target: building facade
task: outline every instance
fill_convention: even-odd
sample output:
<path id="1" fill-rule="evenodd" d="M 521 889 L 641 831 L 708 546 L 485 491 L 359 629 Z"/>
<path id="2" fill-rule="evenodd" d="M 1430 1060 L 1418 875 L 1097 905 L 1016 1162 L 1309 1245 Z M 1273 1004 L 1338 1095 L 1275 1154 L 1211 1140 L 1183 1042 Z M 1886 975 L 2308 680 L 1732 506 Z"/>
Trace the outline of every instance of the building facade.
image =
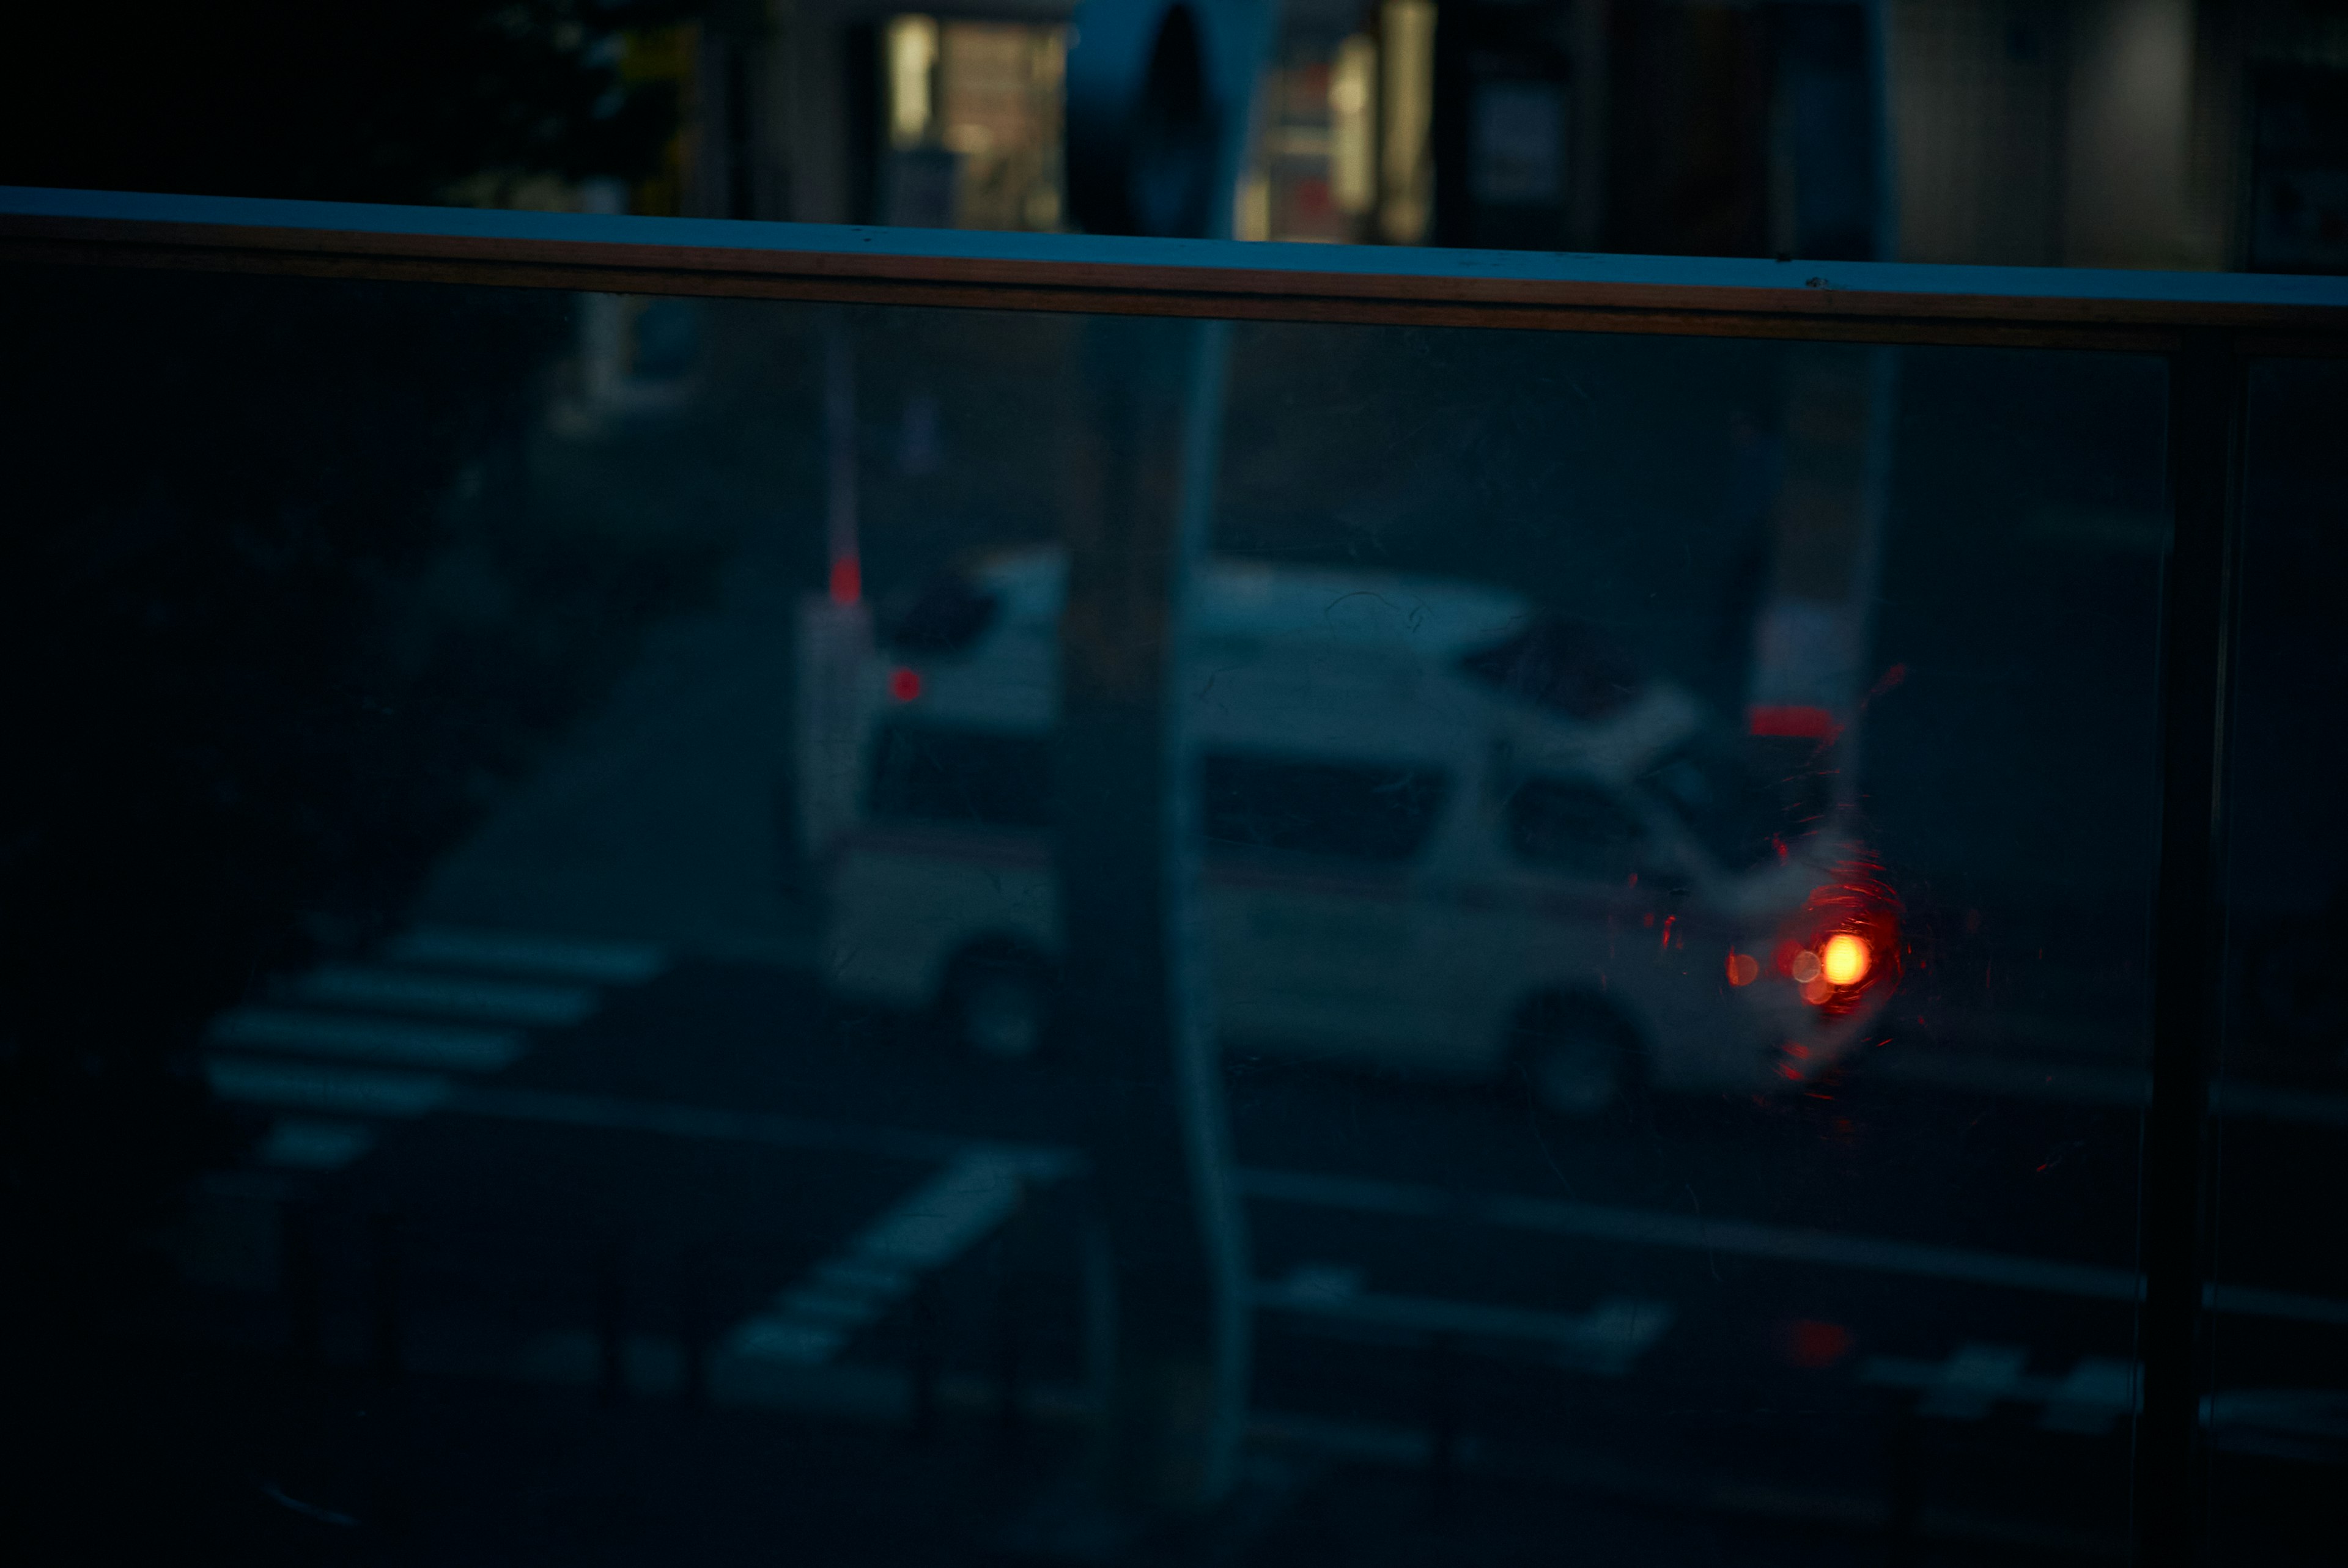
<path id="1" fill-rule="evenodd" d="M 1244 239 L 2049 265 L 2333 270 L 2348 263 L 2348 5 L 2311 0 L 1288 0 L 1251 108 L 1251 150 L 1231 230 Z M 636 210 L 741 218 L 1051 230 L 1066 225 L 1061 153 L 1062 78 L 1073 8 L 1066 0 L 945 0 L 911 13 L 883 0 L 733 0 L 695 24 L 631 40 L 631 60 L 680 77 L 688 115 L 669 180 L 631 193 Z"/>

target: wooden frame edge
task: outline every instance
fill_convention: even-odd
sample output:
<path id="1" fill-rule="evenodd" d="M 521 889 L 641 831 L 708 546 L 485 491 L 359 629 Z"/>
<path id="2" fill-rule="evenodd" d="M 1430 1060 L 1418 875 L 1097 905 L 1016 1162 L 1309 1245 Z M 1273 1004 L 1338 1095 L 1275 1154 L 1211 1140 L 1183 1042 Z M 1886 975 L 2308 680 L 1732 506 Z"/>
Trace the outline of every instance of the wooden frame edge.
<path id="1" fill-rule="evenodd" d="M 1917 293 L 1231 268 L 1145 262 L 860 254 L 845 251 L 785 251 L 595 241 L 500 238 L 0 214 L 0 258 L 25 262 L 943 308 L 1735 337 L 2174 353 L 2186 332 L 2216 328 L 2240 333 L 2263 354 L 2348 354 L 2348 311 L 2311 305 Z"/>

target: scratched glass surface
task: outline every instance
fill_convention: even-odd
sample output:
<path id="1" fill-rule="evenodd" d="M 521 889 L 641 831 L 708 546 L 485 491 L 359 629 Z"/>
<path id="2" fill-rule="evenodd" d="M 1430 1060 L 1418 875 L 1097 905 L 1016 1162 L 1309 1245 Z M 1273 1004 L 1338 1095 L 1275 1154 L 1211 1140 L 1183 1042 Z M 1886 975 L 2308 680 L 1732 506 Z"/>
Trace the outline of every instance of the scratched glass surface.
<path id="1" fill-rule="evenodd" d="M 1417 329 L 1194 323 L 20 271 L 6 384 L 26 495 L 11 619 L 27 731 L 8 982 L 36 1030 L 180 1068 L 190 1134 L 97 1143 L 165 1194 L 76 1354 L 113 1369 L 58 1419 L 77 1441 L 135 1430 L 139 1460 L 221 1542 L 339 1561 L 882 1560 L 1547 1562 L 1568 1538 L 1604 1563 L 1967 1561 L 2116 1551 L 2127 1521 L 2138 1125 L 2147 1056 L 2165 374 L 2130 356 Z M 2222 1273 L 2220 1393 L 2315 1385 L 2345 1295 L 2239 1150 L 2267 1138 L 2326 1193 L 2335 1062 L 2262 1087 L 2277 1112 L 2230 1123 Z M 1154 1420 L 1217 1459 L 1137 1491 L 1102 1435 Z M 2221 1473 L 2254 1497 L 2304 1484 L 2306 1458 L 2228 1443 Z M 1187 1331 L 1157 1283 L 1200 1292 L 1198 1357 L 1135 1368 Z M 2250 601 L 2278 559 L 2255 532 L 2308 514 L 2254 497 Z M 2263 821 L 2329 822 L 2286 769 Z M 1182 1158 L 1128 1161 L 1114 1127 L 1163 1130 Z M 2277 407 L 2323 396 L 2290 372 L 2260 383 Z M 2296 839 L 2266 854 L 2316 909 Z"/>
<path id="2" fill-rule="evenodd" d="M 2213 1247 L 2215 1321 L 2204 1413 L 2211 1446 L 2211 1559 L 2317 1563 L 2336 1553 L 2327 1522 L 2348 1458 L 2348 1282 L 2343 1276 L 2340 1154 L 2348 1103 L 2340 1098 L 2348 1033 L 2340 980 L 2348 927 L 2348 839 L 2336 803 L 2343 764 L 2339 695 L 2348 660 L 2338 606 L 2348 590 L 2348 550 L 2337 435 L 2348 408 L 2348 380 L 2334 364 L 2265 361 L 2250 368 L 2239 643 L 2228 804 L 2226 1024 L 2214 1092 L 2213 1146 L 2218 1156 Z"/>

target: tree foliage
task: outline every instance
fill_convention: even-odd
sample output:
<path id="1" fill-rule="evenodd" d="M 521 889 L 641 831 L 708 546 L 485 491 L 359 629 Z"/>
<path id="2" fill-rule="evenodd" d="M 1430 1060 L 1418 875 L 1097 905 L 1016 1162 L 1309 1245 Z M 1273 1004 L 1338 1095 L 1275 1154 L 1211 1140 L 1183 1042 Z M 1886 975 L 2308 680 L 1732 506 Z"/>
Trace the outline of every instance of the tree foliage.
<path id="1" fill-rule="evenodd" d="M 685 8 L 675 0 L 239 0 L 235 5 L 143 6 L 129 17 L 108 6 L 41 7 L 12 19 L 10 90 L 0 97 L 0 183 L 390 202 L 432 201 L 457 181 L 485 171 L 631 177 L 650 172 L 675 126 L 678 107 L 673 84 L 624 79 L 620 29 L 674 19 Z"/>
<path id="2" fill-rule="evenodd" d="M 21 1281 L 8 1308 L 87 1320 L 91 1302 L 118 1296 L 131 1237 L 166 1214 L 187 1177 L 251 1137 L 206 1096 L 192 1055 L 204 1020 L 282 969 L 371 938 L 439 855 L 618 669 L 634 629 L 692 586 L 695 565 L 675 548 L 558 537 L 529 500 L 525 457 L 550 369 L 573 337 L 566 299 L 515 292 L 15 268 L 0 292 L 0 430 L 12 516 L 0 538 L 0 712 L 10 756 L 0 774 L 0 1244 Z M 425 200 L 480 172 L 629 176 L 654 167 L 676 128 L 675 94 L 623 81 L 613 29 L 655 14 L 572 0 L 158 7 L 138 19 L 69 6 L 17 18 L 0 180 L 346 200 Z"/>

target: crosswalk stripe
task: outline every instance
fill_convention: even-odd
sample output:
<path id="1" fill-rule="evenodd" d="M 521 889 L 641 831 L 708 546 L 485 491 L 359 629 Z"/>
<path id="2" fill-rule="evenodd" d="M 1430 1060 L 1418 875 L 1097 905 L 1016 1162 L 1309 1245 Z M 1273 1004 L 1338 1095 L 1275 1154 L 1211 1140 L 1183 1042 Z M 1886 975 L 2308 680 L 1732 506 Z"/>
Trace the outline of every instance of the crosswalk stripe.
<path id="1" fill-rule="evenodd" d="M 776 1298 L 771 1307 L 737 1325 L 727 1342 L 736 1354 L 808 1366 L 829 1361 L 854 1328 L 872 1321 L 906 1295 L 920 1276 L 942 1266 L 1005 1221 L 1015 1209 L 1032 1162 L 1010 1152 L 984 1150 L 964 1153 L 930 1181 L 888 1210 L 836 1256 L 826 1260 Z"/>
<path id="2" fill-rule="evenodd" d="M 524 1051 L 523 1037 L 514 1031 L 386 1019 L 353 1017 L 264 1007 L 234 1009 L 215 1020 L 207 1036 L 212 1044 L 466 1071 L 499 1071 L 512 1064 Z"/>
<path id="3" fill-rule="evenodd" d="M 599 998 L 593 989 L 584 987 L 456 977 L 376 967 L 336 964 L 324 966 L 294 980 L 289 990 L 301 1000 L 338 1006 L 376 1008 L 471 1018 L 509 1024 L 560 1027 L 579 1023 L 595 1010 Z"/>
<path id="4" fill-rule="evenodd" d="M 992 1152 L 975 1152 L 955 1161 L 931 1182 L 886 1213 L 850 1249 L 854 1259 L 912 1272 L 942 1266 L 1006 1219 L 1017 1205 L 1025 1167 L 1015 1156 Z"/>
<path id="5" fill-rule="evenodd" d="M 384 956 L 395 961 L 611 984 L 639 984 L 659 976 L 667 967 L 666 954 L 656 945 L 633 941 L 582 938 L 530 933 L 420 927 L 397 937 L 386 946 Z"/>
<path id="6" fill-rule="evenodd" d="M 216 1056 L 207 1059 L 204 1069 L 213 1090 L 224 1099 L 333 1114 L 412 1117 L 428 1113 L 448 1098 L 450 1080 L 439 1075 L 355 1069 L 303 1062 L 269 1061 Z"/>
<path id="7" fill-rule="evenodd" d="M 464 1084 L 457 1089 L 448 1106 L 453 1112 L 483 1118 L 817 1151 L 840 1152 L 895 1160 L 949 1163 L 973 1152 L 974 1141 L 963 1136 L 755 1112 L 499 1085 Z M 1072 1150 L 992 1142 L 980 1145 L 1014 1161 L 1038 1181 L 1057 1179 L 1083 1169 L 1083 1159 Z"/>
<path id="8" fill-rule="evenodd" d="M 259 1163 L 285 1169 L 329 1172 L 344 1168 L 366 1154 L 377 1140 L 375 1129 L 362 1123 L 290 1117 L 276 1121 L 255 1151 Z"/>

